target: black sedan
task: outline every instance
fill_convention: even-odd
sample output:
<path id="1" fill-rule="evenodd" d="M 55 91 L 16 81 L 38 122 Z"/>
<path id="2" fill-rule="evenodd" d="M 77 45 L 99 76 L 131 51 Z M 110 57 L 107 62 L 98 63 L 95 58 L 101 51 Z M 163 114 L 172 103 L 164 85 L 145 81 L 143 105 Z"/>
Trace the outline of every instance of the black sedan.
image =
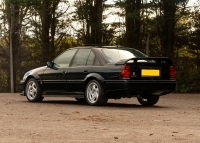
<path id="1" fill-rule="evenodd" d="M 137 50 L 132 48 L 117 47 L 105 46 L 101 47 L 95 46 L 88 46 L 84 47 L 78 47 L 69 49 L 65 51 L 52 61 L 48 62 L 46 66 L 31 70 L 26 73 L 20 83 L 23 95 L 27 97 L 28 101 L 33 102 L 37 102 L 42 101 L 45 96 L 62 96 L 73 97 L 80 102 L 86 102 L 90 105 L 104 105 L 108 99 L 119 99 L 125 97 L 131 98 L 132 97 L 137 97 L 139 103 L 145 106 L 151 106 L 157 103 L 160 96 L 173 92 L 176 86 L 174 68 L 170 59 L 163 57 L 149 57 Z"/>

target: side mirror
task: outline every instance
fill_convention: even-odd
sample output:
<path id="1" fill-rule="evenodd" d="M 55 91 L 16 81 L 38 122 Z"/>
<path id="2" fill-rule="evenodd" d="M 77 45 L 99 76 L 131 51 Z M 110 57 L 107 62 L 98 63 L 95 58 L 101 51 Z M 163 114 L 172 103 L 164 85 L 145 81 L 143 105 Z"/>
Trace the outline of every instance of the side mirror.
<path id="1" fill-rule="evenodd" d="M 54 63 L 50 61 L 47 62 L 47 67 L 54 69 L 53 68 Z"/>
<path id="2" fill-rule="evenodd" d="M 47 67 L 52 68 L 50 69 L 58 70 L 59 67 L 60 66 L 55 63 L 51 61 L 48 61 L 47 63 Z"/>

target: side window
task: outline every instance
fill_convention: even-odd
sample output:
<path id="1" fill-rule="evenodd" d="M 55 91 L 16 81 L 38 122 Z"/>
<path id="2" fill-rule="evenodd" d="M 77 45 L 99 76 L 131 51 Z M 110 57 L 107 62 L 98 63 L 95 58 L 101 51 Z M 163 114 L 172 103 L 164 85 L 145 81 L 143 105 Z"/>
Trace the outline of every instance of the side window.
<path id="1" fill-rule="evenodd" d="M 95 57 L 95 54 L 91 51 L 87 61 L 87 66 L 93 65 Z"/>
<path id="2" fill-rule="evenodd" d="M 101 65 L 98 59 L 96 57 L 95 60 L 94 65 L 97 66 L 101 66 Z"/>
<path id="3" fill-rule="evenodd" d="M 76 55 L 72 64 L 72 66 L 85 66 L 89 55 L 91 50 L 89 49 L 79 49 L 79 50 Z"/>
<path id="4" fill-rule="evenodd" d="M 96 66 L 100 66 L 101 65 L 99 61 L 93 52 L 91 50 L 89 57 L 88 56 L 87 66 L 95 65 Z"/>
<path id="5" fill-rule="evenodd" d="M 54 61 L 55 64 L 56 62 L 57 66 L 58 64 L 60 68 L 64 68 L 69 67 L 69 65 L 71 61 L 72 58 L 77 50 L 78 49 L 71 49 L 73 50 L 68 50 L 59 55 Z"/>

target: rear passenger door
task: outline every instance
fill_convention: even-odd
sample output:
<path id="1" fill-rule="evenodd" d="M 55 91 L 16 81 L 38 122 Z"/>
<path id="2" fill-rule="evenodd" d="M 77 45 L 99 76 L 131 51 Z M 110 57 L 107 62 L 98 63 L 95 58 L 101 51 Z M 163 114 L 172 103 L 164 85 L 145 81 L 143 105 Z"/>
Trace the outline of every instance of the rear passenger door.
<path id="1" fill-rule="evenodd" d="M 89 58 L 90 52 L 91 54 L 91 49 L 79 49 L 74 58 L 69 68 L 68 67 L 67 76 L 67 91 L 71 92 L 75 91 L 78 92 L 83 90 L 83 84 L 85 77 L 89 74 L 91 70 L 91 66 L 87 66 L 87 62 Z"/>

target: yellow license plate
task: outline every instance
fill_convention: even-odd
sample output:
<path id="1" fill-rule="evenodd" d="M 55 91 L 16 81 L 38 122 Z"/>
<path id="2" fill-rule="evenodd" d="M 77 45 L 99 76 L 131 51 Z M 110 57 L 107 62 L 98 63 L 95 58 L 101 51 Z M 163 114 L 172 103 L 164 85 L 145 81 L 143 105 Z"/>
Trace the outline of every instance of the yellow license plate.
<path id="1" fill-rule="evenodd" d="M 142 69 L 141 72 L 141 76 L 144 77 L 159 77 L 160 75 L 160 70 L 154 69 Z"/>

